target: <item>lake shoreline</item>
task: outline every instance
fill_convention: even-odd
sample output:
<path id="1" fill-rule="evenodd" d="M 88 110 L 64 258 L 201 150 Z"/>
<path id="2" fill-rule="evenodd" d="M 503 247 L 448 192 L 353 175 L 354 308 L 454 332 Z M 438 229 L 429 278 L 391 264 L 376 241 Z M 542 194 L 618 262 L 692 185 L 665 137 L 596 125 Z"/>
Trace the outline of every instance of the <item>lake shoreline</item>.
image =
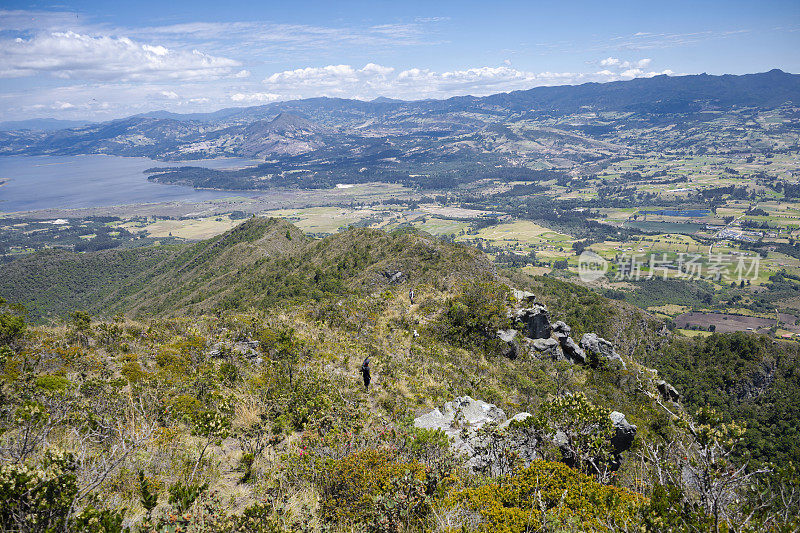
<path id="1" fill-rule="evenodd" d="M 0 176 L 14 176 L 14 180 L 0 177 L 4 192 L 0 198 L 0 212 L 12 213 L 56 209 L 74 209 L 171 202 L 200 202 L 234 195 L 249 196 L 268 194 L 266 191 L 248 191 L 202 190 L 180 185 L 160 183 L 154 180 L 149 180 L 143 170 L 165 163 L 147 158 L 114 156 L 105 154 L 62 156 L 43 155 L 39 156 L 5 155 L 0 157 Z M 209 168 L 246 168 L 258 162 L 250 159 L 234 158 L 216 158 L 204 160 L 192 160 L 192 164 Z M 174 162 L 177 166 L 186 162 Z"/>

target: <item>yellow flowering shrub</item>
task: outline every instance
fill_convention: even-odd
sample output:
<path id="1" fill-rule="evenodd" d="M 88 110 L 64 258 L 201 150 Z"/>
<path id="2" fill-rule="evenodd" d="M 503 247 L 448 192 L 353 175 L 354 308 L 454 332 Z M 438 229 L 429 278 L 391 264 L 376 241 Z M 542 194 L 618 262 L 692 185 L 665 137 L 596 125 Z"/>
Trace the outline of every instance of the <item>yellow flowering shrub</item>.
<path id="1" fill-rule="evenodd" d="M 497 533 L 515 533 L 540 529 L 547 525 L 579 523 L 583 531 L 608 531 L 608 524 L 629 524 L 637 521 L 641 508 L 648 502 L 644 496 L 627 490 L 598 483 L 588 476 L 572 469 L 561 463 L 548 462 L 539 460 L 534 462 L 527 468 L 500 482 L 460 491 L 449 498 L 445 505 L 459 505 L 479 515 L 482 521 L 477 531 Z"/>
<path id="2" fill-rule="evenodd" d="M 340 460 L 331 462 L 328 467 L 323 488 L 322 514 L 329 520 L 347 519 L 357 521 L 363 521 L 369 518 L 374 504 L 375 497 L 392 489 L 392 482 L 409 474 L 423 482 L 425 478 L 425 466 L 417 462 L 400 462 L 393 451 L 382 449 L 366 449 L 351 454 Z"/>

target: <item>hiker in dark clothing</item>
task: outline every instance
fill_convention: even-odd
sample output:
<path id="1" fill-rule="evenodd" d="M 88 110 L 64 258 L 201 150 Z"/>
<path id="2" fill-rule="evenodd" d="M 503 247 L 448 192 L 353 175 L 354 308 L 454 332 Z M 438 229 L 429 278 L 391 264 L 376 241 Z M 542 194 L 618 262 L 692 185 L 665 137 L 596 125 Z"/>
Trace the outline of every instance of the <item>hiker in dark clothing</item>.
<path id="1" fill-rule="evenodd" d="M 414 292 L 413 288 L 409 290 L 409 297 L 411 305 L 415 304 L 414 303 Z"/>
<path id="2" fill-rule="evenodd" d="M 359 371 L 362 375 L 365 387 L 365 389 L 368 389 L 371 380 L 369 364 L 369 357 L 367 357 L 362 364 Z"/>

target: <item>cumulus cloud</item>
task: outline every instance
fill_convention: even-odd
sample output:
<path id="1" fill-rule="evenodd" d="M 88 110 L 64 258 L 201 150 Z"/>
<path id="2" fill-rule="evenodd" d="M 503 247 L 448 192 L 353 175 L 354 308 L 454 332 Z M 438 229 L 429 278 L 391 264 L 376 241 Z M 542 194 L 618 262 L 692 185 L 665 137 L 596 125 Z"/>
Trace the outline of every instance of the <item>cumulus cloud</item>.
<path id="1" fill-rule="evenodd" d="M 164 46 L 140 43 L 125 37 L 94 36 L 67 31 L 42 34 L 26 39 L 20 38 L 0 40 L 0 77 L 7 78 L 48 74 L 56 77 L 68 79 L 131 81 L 217 79 L 235 74 L 241 64 L 236 60 L 213 56 L 199 51 L 172 50 Z"/>
<path id="2" fill-rule="evenodd" d="M 631 69 L 644 68 L 650 65 L 652 59 L 648 58 L 644 58 L 637 61 L 626 61 L 613 57 L 609 57 L 600 61 L 600 65 L 604 67 L 612 67 L 620 69 Z"/>
<path id="3" fill-rule="evenodd" d="M 372 63 L 360 68 L 345 64 L 312 67 L 278 72 L 268 76 L 262 81 L 271 93 L 299 95 L 303 97 L 322 96 L 370 99 L 380 95 L 407 99 L 440 98 L 468 94 L 479 96 L 546 85 L 576 84 L 592 81 L 610 81 L 661 74 L 642 69 L 650 63 L 649 59 L 632 62 L 609 58 L 600 62 L 611 67 L 592 73 L 560 72 L 535 72 L 513 68 L 509 65 L 476 67 L 462 70 L 438 71 L 422 68 L 410 68 L 399 72 L 393 68 Z"/>
<path id="4" fill-rule="evenodd" d="M 269 103 L 289 99 L 281 95 L 274 93 L 255 92 L 253 93 L 236 93 L 231 95 L 230 99 L 239 103 L 255 104 L 262 103 Z"/>

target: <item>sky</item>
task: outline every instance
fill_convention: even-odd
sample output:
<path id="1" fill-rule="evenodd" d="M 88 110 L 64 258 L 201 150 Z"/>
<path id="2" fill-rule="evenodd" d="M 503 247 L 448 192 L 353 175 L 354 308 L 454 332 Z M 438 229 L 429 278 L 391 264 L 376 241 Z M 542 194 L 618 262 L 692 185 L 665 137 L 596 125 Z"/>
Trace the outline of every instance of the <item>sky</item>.
<path id="1" fill-rule="evenodd" d="M 314 1 L 166 0 L 59 0 L 55 3 L 0 0 L 0 121 L 50 117 L 63 119 L 100 121 L 156 110 L 188 113 L 322 96 L 369 100 L 380 96 L 405 99 L 443 98 L 468 94 L 479 96 L 540 86 L 612 81 L 666 74 L 745 74 L 779 68 L 787 72 L 800 73 L 800 0 L 658 1 L 489 1 L 409 0 L 360 2 L 343 0 Z"/>

